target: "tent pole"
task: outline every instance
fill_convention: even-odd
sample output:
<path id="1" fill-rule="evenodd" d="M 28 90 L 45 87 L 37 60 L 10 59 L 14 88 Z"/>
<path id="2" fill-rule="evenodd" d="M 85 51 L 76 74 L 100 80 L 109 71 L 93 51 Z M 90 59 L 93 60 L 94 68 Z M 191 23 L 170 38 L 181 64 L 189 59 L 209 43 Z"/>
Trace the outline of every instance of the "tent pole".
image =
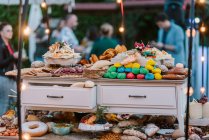
<path id="1" fill-rule="evenodd" d="M 189 124 L 189 111 L 190 95 L 191 80 L 191 76 L 192 62 L 192 52 L 193 42 L 193 38 L 192 34 L 194 23 L 193 24 L 194 20 L 193 21 L 194 17 L 194 8 L 195 10 L 194 0 L 191 0 L 190 11 L 190 31 L 189 44 L 189 48 L 188 63 L 188 74 L 187 89 L 187 97 L 186 112 L 186 119 L 185 126 L 186 124 L 185 132 L 186 140 L 188 140 L 189 136 L 188 132 Z"/>
<path id="2" fill-rule="evenodd" d="M 29 0 L 25 0 L 25 2 L 22 10 L 22 0 L 20 0 L 19 9 L 19 25 L 18 42 L 18 58 L 17 71 L 18 69 L 17 76 L 17 80 L 16 78 L 17 82 L 17 113 L 18 121 L 19 135 L 18 139 L 21 140 L 22 140 L 22 133 L 21 116 L 21 75 L 22 59 L 22 54 L 23 38 L 23 34 L 22 29 L 23 31 L 23 26 L 25 25 L 25 21 L 26 17 L 28 4 Z M 25 117 L 24 115 L 23 117 Z"/>

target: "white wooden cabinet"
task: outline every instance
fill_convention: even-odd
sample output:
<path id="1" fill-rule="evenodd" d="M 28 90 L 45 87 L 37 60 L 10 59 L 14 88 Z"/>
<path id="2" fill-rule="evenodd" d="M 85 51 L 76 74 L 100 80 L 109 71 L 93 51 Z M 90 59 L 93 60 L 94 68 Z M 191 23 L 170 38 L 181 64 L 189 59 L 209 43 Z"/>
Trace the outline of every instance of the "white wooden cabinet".
<path id="1" fill-rule="evenodd" d="M 150 81 L 146 80 L 128 80 L 106 79 L 101 79 L 93 80 L 97 85 L 93 88 L 72 88 L 68 86 L 71 84 L 77 82 L 84 81 L 90 79 L 81 79 L 59 78 L 29 78 L 23 79 L 23 83 L 26 85 L 26 89 L 22 91 L 22 116 L 25 116 L 26 109 L 43 110 L 71 111 L 80 112 L 94 112 L 97 105 L 104 106 L 108 107 L 108 112 L 113 113 L 129 113 L 133 114 L 156 115 L 172 115 L 177 117 L 179 124 L 179 128 L 184 131 L 184 124 L 185 100 L 186 98 L 184 92 L 186 80 L 154 80 Z M 24 122 L 24 117 L 22 117 L 22 122 Z M 58 85 L 60 86 L 53 86 Z"/>

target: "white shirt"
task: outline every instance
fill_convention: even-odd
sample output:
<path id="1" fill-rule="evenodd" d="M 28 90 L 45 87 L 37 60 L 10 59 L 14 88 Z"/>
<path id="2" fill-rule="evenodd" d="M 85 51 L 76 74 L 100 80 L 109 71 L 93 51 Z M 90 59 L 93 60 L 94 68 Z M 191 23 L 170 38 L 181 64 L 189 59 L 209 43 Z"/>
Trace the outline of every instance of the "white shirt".
<path id="1" fill-rule="evenodd" d="M 67 42 L 68 44 L 72 44 L 72 48 L 73 48 L 79 45 L 79 42 L 74 33 L 72 29 L 68 27 L 64 27 L 61 31 L 60 35 L 61 41 Z"/>

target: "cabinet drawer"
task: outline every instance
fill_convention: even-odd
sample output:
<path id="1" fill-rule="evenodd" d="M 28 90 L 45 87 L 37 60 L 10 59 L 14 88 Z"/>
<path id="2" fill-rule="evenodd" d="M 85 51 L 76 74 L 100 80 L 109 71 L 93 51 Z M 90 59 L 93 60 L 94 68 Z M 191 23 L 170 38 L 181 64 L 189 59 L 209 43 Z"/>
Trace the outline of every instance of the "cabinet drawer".
<path id="1" fill-rule="evenodd" d="M 92 88 L 85 88 L 65 87 L 57 86 L 59 87 L 47 86 L 28 86 L 22 93 L 22 103 L 24 104 L 28 104 L 54 106 L 66 106 L 70 108 L 78 108 L 91 109 L 95 107 L 96 105 L 96 87 Z"/>
<path id="2" fill-rule="evenodd" d="M 127 106 L 144 107 L 148 107 L 161 108 L 159 107 L 168 108 L 175 108 L 176 106 L 176 100 L 175 87 L 144 87 L 124 86 L 101 86 L 100 89 L 100 104 L 110 106 Z"/>

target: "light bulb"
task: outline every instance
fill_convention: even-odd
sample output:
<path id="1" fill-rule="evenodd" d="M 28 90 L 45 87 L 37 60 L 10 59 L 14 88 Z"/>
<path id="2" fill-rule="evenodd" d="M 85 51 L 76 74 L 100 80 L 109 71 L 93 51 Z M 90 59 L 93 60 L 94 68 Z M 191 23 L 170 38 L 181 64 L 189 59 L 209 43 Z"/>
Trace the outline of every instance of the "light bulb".
<path id="1" fill-rule="evenodd" d="M 116 3 L 120 4 L 122 1 L 123 0 L 116 0 Z"/>
<path id="2" fill-rule="evenodd" d="M 22 83 L 21 89 L 22 91 L 26 89 L 26 84 Z"/>
<path id="3" fill-rule="evenodd" d="M 122 26 L 119 28 L 119 32 L 123 33 L 125 30 L 123 26 Z"/>
<path id="4" fill-rule="evenodd" d="M 205 89 L 206 88 L 202 87 L 200 89 L 201 94 L 204 94 L 205 93 Z"/>
<path id="5" fill-rule="evenodd" d="M 29 35 L 31 31 L 30 27 L 28 26 L 24 28 L 23 33 L 25 36 L 29 36 Z"/>
<path id="6" fill-rule="evenodd" d="M 30 140 L 31 138 L 31 137 L 28 133 L 24 133 L 22 136 L 23 140 Z"/>
<path id="7" fill-rule="evenodd" d="M 199 0 L 199 3 L 204 4 L 205 2 L 205 0 Z"/>
<path id="8" fill-rule="evenodd" d="M 195 19 L 195 23 L 198 23 L 196 24 L 200 23 L 200 18 L 196 17 Z"/>
<path id="9" fill-rule="evenodd" d="M 206 31 L 206 27 L 204 25 L 200 27 L 200 32 L 203 33 Z"/>
<path id="10" fill-rule="evenodd" d="M 203 56 L 201 56 L 201 60 L 202 62 L 205 61 L 205 57 Z"/>
<path id="11" fill-rule="evenodd" d="M 43 8 L 46 8 L 47 6 L 46 2 L 44 0 L 41 4 L 42 9 Z"/>
<path id="12" fill-rule="evenodd" d="M 45 29 L 45 33 L 48 34 L 50 33 L 50 29 L 46 28 L 48 29 Z"/>
<path id="13" fill-rule="evenodd" d="M 187 38 L 188 37 L 190 37 L 190 31 L 189 27 L 186 31 Z M 192 31 L 192 36 L 193 38 L 196 34 L 196 30 L 194 28 Z"/>
<path id="14" fill-rule="evenodd" d="M 192 87 L 190 87 L 189 92 L 189 96 L 192 96 L 194 91 Z M 187 94 L 187 86 L 184 91 L 185 94 Z"/>

